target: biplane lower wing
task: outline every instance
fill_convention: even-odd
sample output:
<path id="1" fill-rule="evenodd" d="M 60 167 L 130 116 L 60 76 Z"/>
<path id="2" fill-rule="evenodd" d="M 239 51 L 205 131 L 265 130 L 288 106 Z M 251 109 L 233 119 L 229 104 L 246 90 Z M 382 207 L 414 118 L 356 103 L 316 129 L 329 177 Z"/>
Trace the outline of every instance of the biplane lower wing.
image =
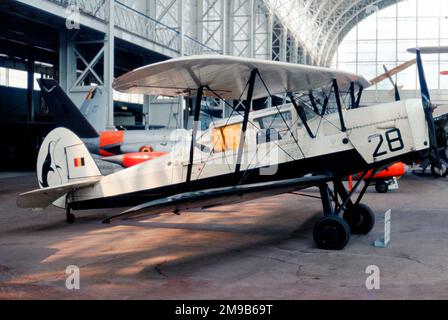
<path id="1" fill-rule="evenodd" d="M 285 180 L 262 183 L 250 184 L 219 188 L 209 189 L 199 191 L 187 192 L 148 202 L 125 211 L 117 215 L 104 220 L 104 224 L 116 220 L 138 219 L 147 216 L 171 211 L 176 213 L 191 209 L 204 208 L 208 208 L 221 205 L 225 205 L 248 201 L 253 199 L 276 195 L 300 189 L 304 189 L 331 181 L 332 177 L 329 175 L 317 175 Z"/>

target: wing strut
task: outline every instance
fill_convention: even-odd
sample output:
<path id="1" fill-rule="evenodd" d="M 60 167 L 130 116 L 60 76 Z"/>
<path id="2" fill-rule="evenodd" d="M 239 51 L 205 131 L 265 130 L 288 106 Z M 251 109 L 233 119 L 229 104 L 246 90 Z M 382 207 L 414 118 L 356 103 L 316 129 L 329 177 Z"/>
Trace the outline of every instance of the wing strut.
<path id="1" fill-rule="evenodd" d="M 315 138 L 315 137 L 310 128 L 307 122 L 306 114 L 304 109 L 302 105 L 298 104 L 297 103 L 294 98 L 292 94 L 289 92 L 288 91 L 288 95 L 297 113 L 301 120 L 307 131 L 307 132 L 311 138 Z M 315 99 L 311 100 L 314 101 L 314 100 Z M 317 110 L 317 105 L 316 108 Z"/>
<path id="2" fill-rule="evenodd" d="M 244 104 L 245 107 L 240 139 L 238 150 L 237 159 L 235 170 L 235 173 L 239 174 L 241 167 L 242 155 L 245 142 L 245 135 L 249 118 L 249 113 L 251 106 L 252 99 L 254 88 L 256 76 L 258 72 L 258 69 L 253 69 L 250 76 L 248 83 L 248 89 L 247 98 Z"/>
<path id="3" fill-rule="evenodd" d="M 351 108 L 353 109 L 357 108 L 354 106 L 356 105 L 355 90 L 355 83 L 353 82 L 351 82 L 349 90 L 350 92 L 350 96 Z"/>
<path id="4" fill-rule="evenodd" d="M 196 144 L 196 140 L 199 123 L 200 110 L 204 88 L 202 86 L 198 88 L 195 105 L 194 114 L 192 137 L 190 148 L 189 160 L 188 164 L 186 181 L 188 184 L 191 180 L 192 169 L 193 165 L 194 151 Z"/>
<path id="5" fill-rule="evenodd" d="M 357 109 L 358 108 L 359 108 L 362 95 L 363 91 L 364 88 L 361 86 L 360 85 L 357 97 L 355 104 L 353 108 Z"/>
<path id="6" fill-rule="evenodd" d="M 342 110 L 342 106 L 341 102 L 340 97 L 339 87 L 336 79 L 333 79 L 333 87 L 335 95 L 336 101 L 337 106 L 340 119 L 341 129 L 342 133 L 346 131 Z"/>
<path id="7" fill-rule="evenodd" d="M 321 112 L 321 116 L 322 118 L 325 114 L 326 113 L 329 101 L 329 96 L 326 95 L 324 99 L 324 100 Z"/>
<path id="8" fill-rule="evenodd" d="M 316 114 L 319 114 L 319 111 L 317 106 L 316 103 L 312 90 L 310 90 L 308 95 L 313 109 Z"/>

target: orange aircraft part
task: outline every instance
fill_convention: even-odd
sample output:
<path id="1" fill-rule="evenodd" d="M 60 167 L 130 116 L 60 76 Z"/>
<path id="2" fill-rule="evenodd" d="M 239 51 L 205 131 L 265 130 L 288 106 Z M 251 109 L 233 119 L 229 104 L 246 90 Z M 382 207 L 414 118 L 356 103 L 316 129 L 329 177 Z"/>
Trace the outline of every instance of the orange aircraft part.
<path id="1" fill-rule="evenodd" d="M 100 133 L 100 139 L 99 144 L 100 150 L 100 155 L 105 156 L 113 156 L 114 154 L 104 150 L 101 148 L 106 147 L 112 145 L 118 145 L 122 143 L 123 141 L 124 135 L 124 131 L 104 131 Z"/>
<path id="2" fill-rule="evenodd" d="M 399 162 L 390 166 L 376 174 L 372 179 L 379 180 L 379 179 L 384 180 L 390 178 L 403 176 L 406 172 L 406 166 L 403 162 Z M 370 170 L 366 176 L 365 179 L 371 178 L 373 171 L 374 170 Z M 355 179 L 359 179 L 363 176 L 360 172 L 359 174 L 355 175 Z"/>
<path id="3" fill-rule="evenodd" d="M 165 152 L 137 152 L 133 153 L 129 153 L 123 154 L 123 157 L 122 166 L 126 168 L 134 166 L 146 161 L 154 159 L 164 155 L 168 153 Z"/>

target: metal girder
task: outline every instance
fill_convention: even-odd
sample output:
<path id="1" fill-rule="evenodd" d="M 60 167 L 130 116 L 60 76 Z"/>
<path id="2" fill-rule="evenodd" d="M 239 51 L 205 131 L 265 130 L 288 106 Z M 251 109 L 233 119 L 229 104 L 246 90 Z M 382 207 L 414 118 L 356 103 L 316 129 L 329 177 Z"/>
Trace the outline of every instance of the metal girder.
<path id="1" fill-rule="evenodd" d="M 230 6 L 231 22 L 230 24 L 231 28 L 230 36 L 232 47 L 231 54 L 235 56 L 252 57 L 254 56 L 254 22 L 255 0 L 236 0 L 231 2 Z"/>
<path id="2" fill-rule="evenodd" d="M 225 4 L 223 0 L 207 0 L 203 1 L 199 1 L 198 7 L 199 13 L 199 21 L 200 25 L 198 26 L 200 30 L 198 32 L 200 35 L 199 41 L 208 46 L 220 52 L 225 54 L 225 39 L 224 37 L 225 33 L 224 26 L 226 17 L 225 8 Z"/>
<path id="3" fill-rule="evenodd" d="M 254 38 L 254 57 L 260 59 L 271 60 L 272 44 L 272 15 L 268 11 L 262 0 L 256 0 L 255 7 Z"/>
<path id="4" fill-rule="evenodd" d="M 334 55 L 339 44 L 339 41 L 334 41 L 337 39 L 341 40 L 348 34 L 350 30 L 354 27 L 361 21 L 369 16 L 369 14 L 366 14 L 366 9 L 364 8 L 357 11 L 348 18 L 347 19 L 342 26 L 339 27 L 338 32 L 337 38 L 333 39 L 332 43 L 328 44 L 326 47 L 326 51 L 323 55 L 324 61 L 323 61 L 325 65 L 329 65 Z M 375 3 L 371 4 L 377 6 L 379 10 L 380 10 L 404 0 L 377 0 Z"/>
<path id="5" fill-rule="evenodd" d="M 299 43 L 299 61 L 303 61 L 303 56 L 312 62 L 324 66 L 329 66 L 333 54 L 338 42 L 337 40 L 346 35 L 351 28 L 356 24 L 357 20 L 365 18 L 368 14 L 373 13 L 369 11 L 366 16 L 366 9 L 370 6 L 374 5 L 381 9 L 403 0 L 264 0 L 275 13 L 281 23 L 291 30 Z M 275 50 L 272 57 L 276 57 Z"/>

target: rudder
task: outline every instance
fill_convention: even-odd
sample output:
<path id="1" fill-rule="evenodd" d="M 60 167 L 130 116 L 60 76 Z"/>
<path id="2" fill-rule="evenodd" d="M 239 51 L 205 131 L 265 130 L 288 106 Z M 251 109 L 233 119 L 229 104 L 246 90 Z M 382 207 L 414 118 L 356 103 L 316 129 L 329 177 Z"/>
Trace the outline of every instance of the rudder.
<path id="1" fill-rule="evenodd" d="M 102 176 L 92 157 L 83 142 L 71 131 L 63 127 L 59 127 L 50 132 L 44 140 L 40 148 L 37 161 L 37 175 L 40 188 L 50 187 L 78 181 L 87 178 Z"/>

